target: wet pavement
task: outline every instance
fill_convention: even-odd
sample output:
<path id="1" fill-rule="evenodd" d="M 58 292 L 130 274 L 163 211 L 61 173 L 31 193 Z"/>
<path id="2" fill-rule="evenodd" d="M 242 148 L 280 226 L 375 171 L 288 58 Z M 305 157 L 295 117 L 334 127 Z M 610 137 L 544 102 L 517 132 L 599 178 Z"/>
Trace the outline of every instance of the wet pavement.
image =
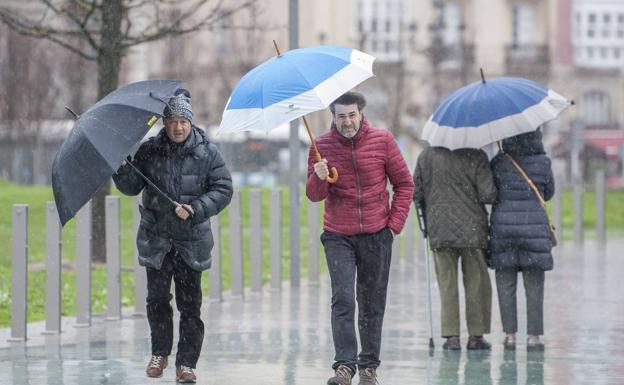
<path id="1" fill-rule="evenodd" d="M 624 241 L 610 241 L 604 252 L 588 241 L 583 249 L 565 243 L 555 257 L 555 270 L 546 274 L 545 325 L 546 352 L 526 352 L 526 324 L 524 290 L 519 284 L 519 321 L 518 348 L 516 352 L 505 352 L 502 347 L 503 336 L 495 291 L 493 301 L 492 333 L 487 337 L 493 344 L 492 352 L 446 352 L 441 350 L 442 338 L 435 337 L 436 346 L 432 353 L 428 348 L 429 335 L 424 261 L 394 263 L 384 328 L 379 380 L 381 384 L 503 384 L 507 385 L 550 384 L 624 384 L 624 295 L 624 260 L 618 252 L 624 247 Z M 324 276 L 319 287 L 309 287 L 303 280 L 301 289 L 292 290 L 286 282 L 281 293 L 265 291 L 260 295 L 247 295 L 244 301 L 231 299 L 226 295 L 222 303 L 206 302 L 202 311 L 206 329 L 202 355 L 198 364 L 198 384 L 263 384 L 324 385 L 331 372 L 333 349 L 329 319 L 330 299 L 328 278 Z M 176 372 L 171 365 L 160 380 L 145 378 L 144 369 L 150 354 L 147 320 L 128 315 L 119 321 L 108 321 L 96 316 L 90 328 L 75 328 L 70 318 L 64 320 L 62 335 L 42 336 L 43 323 L 29 324 L 29 340 L 25 343 L 8 343 L 9 330 L 0 330 L 0 384 L 81 384 L 174 384 Z M 434 335 L 439 335 L 439 305 L 437 288 L 433 287 Z M 465 321 L 462 319 L 462 345 L 466 342 Z"/>

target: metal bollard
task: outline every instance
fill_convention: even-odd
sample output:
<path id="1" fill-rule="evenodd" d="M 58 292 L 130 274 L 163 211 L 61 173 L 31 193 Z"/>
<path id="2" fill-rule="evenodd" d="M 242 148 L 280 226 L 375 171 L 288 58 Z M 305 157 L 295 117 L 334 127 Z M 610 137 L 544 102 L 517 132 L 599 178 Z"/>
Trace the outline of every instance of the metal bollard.
<path id="1" fill-rule="evenodd" d="M 133 269 L 134 267 L 134 288 L 135 304 L 133 316 L 138 317 L 145 316 L 146 314 L 147 280 L 146 271 L 145 267 L 141 266 L 138 260 L 139 253 L 135 241 L 134 245 L 135 255 Z M 140 225 L 141 216 L 139 207 L 141 203 L 141 194 L 133 199 L 133 231 L 135 239 Z"/>
<path id="2" fill-rule="evenodd" d="M 405 252 L 405 261 L 409 263 L 414 263 L 414 245 L 415 239 L 414 235 L 415 227 L 415 211 L 411 209 L 411 204 L 410 206 L 409 214 L 406 223 L 405 230 L 405 236 L 404 240 L 405 240 L 404 246 Z"/>
<path id="3" fill-rule="evenodd" d="M 46 299 L 45 309 L 46 319 L 44 334 L 57 334 L 61 332 L 61 278 L 62 266 L 61 249 L 62 245 L 61 236 L 61 227 L 56 206 L 54 202 L 47 202 L 46 209 L 46 291 L 45 295 Z"/>
<path id="4" fill-rule="evenodd" d="M 320 267 L 319 256 L 320 244 L 319 233 L 320 223 L 319 202 L 312 202 L 308 200 L 308 224 L 309 234 L 308 277 L 308 281 L 309 285 L 318 285 L 320 281 L 319 277 L 320 275 Z"/>
<path id="5" fill-rule="evenodd" d="M 596 197 L 596 240 L 599 247 L 605 247 L 607 242 L 606 233 L 606 182 L 605 169 L 597 170 L 596 177 L 596 185 L 595 189 Z"/>
<path id="6" fill-rule="evenodd" d="M 277 189 L 271 190 L 270 199 L 270 237 L 271 241 L 270 246 L 271 253 L 270 262 L 270 272 L 271 270 L 270 284 L 271 290 L 281 291 L 282 285 L 282 261 L 281 228 L 281 190 Z"/>
<path id="7" fill-rule="evenodd" d="M 262 191 L 258 189 L 254 189 L 250 191 L 249 201 L 250 215 L 250 247 L 249 251 L 251 272 L 251 291 L 255 293 L 260 293 L 262 288 L 262 263 L 263 259 L 262 246 Z"/>
<path id="8" fill-rule="evenodd" d="M 80 209 L 76 216 L 76 258 L 75 262 L 76 278 L 76 305 L 77 317 L 75 327 L 88 327 L 91 323 L 91 247 L 92 240 L 91 221 L 92 214 L 91 200 Z"/>
<path id="9" fill-rule="evenodd" d="M 573 190 L 574 200 L 574 238 L 576 246 L 582 246 L 584 241 L 584 225 L 583 221 L 584 217 L 584 204 L 583 200 L 584 192 L 583 180 L 579 176 L 574 182 Z"/>
<path id="10" fill-rule="evenodd" d="M 241 201 L 241 196 L 240 191 L 234 191 L 231 202 L 229 206 L 230 232 L 230 251 L 232 294 L 233 298 L 243 298 L 244 294 L 244 271 L 242 246 L 243 238 L 242 240 Z"/>
<path id="11" fill-rule="evenodd" d="M 556 175 L 555 180 L 555 190 L 552 201 L 552 218 L 553 224 L 556 229 L 555 234 L 557 239 L 559 243 L 563 242 L 563 226 L 562 219 L 563 215 L 562 204 L 562 193 L 563 187 L 561 181 L 564 179 Z"/>
<path id="12" fill-rule="evenodd" d="M 12 215 L 12 231 L 13 235 L 12 248 L 12 284 L 11 327 L 11 334 L 9 341 L 16 342 L 27 340 L 27 305 L 28 277 L 27 273 L 28 253 L 28 205 L 22 204 L 14 204 Z"/>
<path id="13" fill-rule="evenodd" d="M 221 248 L 221 230 L 220 219 L 218 215 L 215 215 L 210 218 L 211 229 L 214 242 L 213 248 L 211 253 L 212 259 L 211 268 L 209 274 L 209 298 L 213 301 L 219 302 L 222 301 L 222 282 L 221 259 L 222 255 Z"/>
<path id="14" fill-rule="evenodd" d="M 107 279 L 107 303 L 106 320 L 117 320 L 121 319 L 121 281 L 120 238 L 120 200 L 118 196 L 106 196 L 105 201 L 105 223 Z"/>

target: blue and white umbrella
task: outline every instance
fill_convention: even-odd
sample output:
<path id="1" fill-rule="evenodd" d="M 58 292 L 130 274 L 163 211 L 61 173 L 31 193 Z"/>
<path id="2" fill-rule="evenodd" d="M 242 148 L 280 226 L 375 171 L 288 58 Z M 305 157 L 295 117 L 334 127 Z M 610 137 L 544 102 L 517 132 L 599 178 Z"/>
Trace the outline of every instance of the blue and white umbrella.
<path id="1" fill-rule="evenodd" d="M 225 108 L 217 133 L 228 133 L 240 131 L 255 130 L 268 131 L 285 123 L 312 112 L 326 108 L 338 97 L 373 75 L 372 68 L 375 57 L 354 49 L 324 45 L 292 50 L 272 58 L 248 72 L 237 84 Z"/>
<path id="2" fill-rule="evenodd" d="M 527 79 L 514 77 L 502 77 L 475 82 L 457 90 L 442 102 L 429 119 L 423 129 L 422 138 L 434 146 L 446 147 L 452 150 L 462 148 L 480 148 L 488 144 L 513 136 L 535 130 L 543 124 L 555 118 L 573 102 L 542 85 Z"/>

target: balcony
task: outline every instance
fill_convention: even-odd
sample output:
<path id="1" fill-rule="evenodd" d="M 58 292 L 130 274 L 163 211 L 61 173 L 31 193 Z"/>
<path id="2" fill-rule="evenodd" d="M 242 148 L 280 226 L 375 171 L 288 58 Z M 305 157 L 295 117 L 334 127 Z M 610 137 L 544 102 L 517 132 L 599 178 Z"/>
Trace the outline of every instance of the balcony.
<path id="1" fill-rule="evenodd" d="M 549 74 L 550 66 L 549 45 L 512 45 L 505 47 L 506 69 L 506 75 L 527 77 L 541 79 L 546 79 Z"/>

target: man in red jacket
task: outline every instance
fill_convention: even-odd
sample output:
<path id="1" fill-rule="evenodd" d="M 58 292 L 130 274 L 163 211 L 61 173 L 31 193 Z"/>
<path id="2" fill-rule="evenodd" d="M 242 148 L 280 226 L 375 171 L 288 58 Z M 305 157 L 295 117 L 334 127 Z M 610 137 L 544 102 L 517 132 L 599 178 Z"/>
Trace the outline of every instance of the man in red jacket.
<path id="1" fill-rule="evenodd" d="M 329 106 L 333 116 L 330 131 L 317 138 L 317 148 L 327 158 L 317 163 L 312 148 L 309 155 L 306 194 L 311 201 L 325 201 L 323 243 L 331 279 L 332 293 L 331 316 L 333 337 L 336 354 L 333 366 L 336 374 L 328 380 L 328 385 L 350 385 L 357 367 L 359 371 L 360 385 L 377 385 L 376 369 L 379 365 L 382 326 L 385 307 L 393 238 L 402 230 L 408 215 L 414 187 L 414 183 L 403 157 L 391 132 L 370 126 L 362 113 L 366 102 L 362 94 L 348 91 Z M 354 317 L 357 292 L 358 324 L 360 333 L 361 349 L 359 357 Z M 329 167 L 337 168 L 339 179 L 334 183 L 328 183 Z M 393 188 L 393 202 L 389 203 L 388 180 Z"/>

